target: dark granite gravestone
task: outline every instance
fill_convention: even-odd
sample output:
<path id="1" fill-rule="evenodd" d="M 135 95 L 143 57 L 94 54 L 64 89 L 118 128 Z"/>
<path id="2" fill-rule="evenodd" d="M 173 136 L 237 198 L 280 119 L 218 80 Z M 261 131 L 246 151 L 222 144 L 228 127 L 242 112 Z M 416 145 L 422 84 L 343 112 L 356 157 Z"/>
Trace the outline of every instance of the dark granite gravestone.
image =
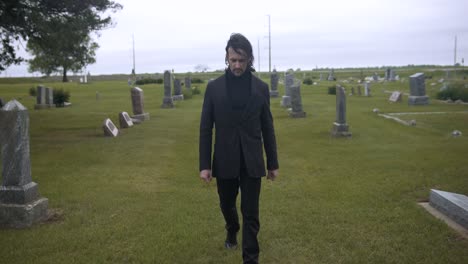
<path id="1" fill-rule="evenodd" d="M 192 89 L 191 86 L 191 77 L 185 77 L 185 88 L 189 93 L 193 92 L 190 90 Z"/>
<path id="2" fill-rule="evenodd" d="M 149 113 L 145 113 L 144 110 L 144 94 L 142 89 L 138 87 L 133 87 L 135 88 L 131 88 L 131 93 L 132 107 L 134 115 L 132 118 L 141 120 L 142 121 L 148 120 L 151 118 L 150 117 Z"/>
<path id="3" fill-rule="evenodd" d="M 174 106 L 172 95 L 171 86 L 171 75 L 170 71 L 166 70 L 164 73 L 164 92 L 163 103 L 161 106 L 161 108 L 173 108 Z"/>
<path id="4" fill-rule="evenodd" d="M 184 100 L 184 97 L 182 93 L 181 80 L 179 79 L 174 79 L 174 92 L 173 101 L 179 101 Z"/>
<path id="5" fill-rule="evenodd" d="M 274 69 L 270 77 L 270 86 L 271 88 L 270 93 L 270 97 L 275 98 L 279 96 L 278 87 L 279 77 L 277 72 L 276 69 Z"/>
<path id="6" fill-rule="evenodd" d="M 119 113 L 119 118 L 120 128 L 128 128 L 133 126 L 133 124 L 132 120 L 128 114 L 127 112 L 123 112 Z"/>
<path id="7" fill-rule="evenodd" d="M 48 199 L 39 196 L 38 184 L 32 181 L 31 172 L 29 137 L 29 117 L 27 109 L 20 103 L 16 100 L 12 100 L 2 107 L 0 111 L 0 139 L 2 163 L 2 184 L 0 187 L 0 226 L 18 228 L 28 227 L 47 218 Z"/>
<path id="8" fill-rule="evenodd" d="M 408 98 L 408 104 L 411 105 L 425 105 L 429 104 L 429 98 L 426 94 L 425 87 L 425 78 L 424 73 L 417 73 L 415 74 L 414 74 L 409 77 L 410 81 L 410 95 Z"/>
<path id="9" fill-rule="evenodd" d="M 333 124 L 331 135 L 335 137 L 349 137 L 353 134 L 347 130 L 350 128 L 346 122 L 346 102 L 345 91 L 343 87 L 339 86 L 336 89 L 336 120 Z"/>

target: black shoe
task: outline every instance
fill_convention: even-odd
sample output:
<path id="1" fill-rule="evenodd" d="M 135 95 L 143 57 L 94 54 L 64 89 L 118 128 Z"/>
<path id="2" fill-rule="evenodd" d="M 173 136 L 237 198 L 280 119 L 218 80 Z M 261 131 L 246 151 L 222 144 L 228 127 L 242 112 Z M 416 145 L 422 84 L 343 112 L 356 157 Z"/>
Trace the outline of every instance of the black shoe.
<path id="1" fill-rule="evenodd" d="M 237 241 L 237 232 L 232 234 L 228 232 L 227 235 L 225 243 L 225 248 L 228 249 L 236 249 L 238 244 Z"/>

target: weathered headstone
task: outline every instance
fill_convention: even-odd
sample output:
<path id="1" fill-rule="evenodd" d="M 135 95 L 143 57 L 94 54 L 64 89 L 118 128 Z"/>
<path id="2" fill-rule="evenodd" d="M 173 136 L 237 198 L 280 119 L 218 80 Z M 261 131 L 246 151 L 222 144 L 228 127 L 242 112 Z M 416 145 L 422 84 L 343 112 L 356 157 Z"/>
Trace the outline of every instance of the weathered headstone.
<path id="1" fill-rule="evenodd" d="M 163 103 L 161 107 L 162 108 L 173 108 L 174 106 L 173 100 L 171 92 L 171 75 L 170 71 L 166 70 L 164 73 L 164 92 Z"/>
<path id="2" fill-rule="evenodd" d="M 364 95 L 368 97 L 372 96 L 371 95 L 370 82 L 365 82 L 364 85 Z"/>
<path id="3" fill-rule="evenodd" d="M 133 123 L 131 118 L 130 117 L 127 112 L 120 112 L 119 114 L 119 118 L 120 128 L 128 128 L 133 126 Z"/>
<path id="4" fill-rule="evenodd" d="M 361 90 L 361 86 L 358 86 L 357 89 L 358 91 L 358 95 L 361 96 L 362 94 Z"/>
<path id="5" fill-rule="evenodd" d="M 390 102 L 401 102 L 402 100 L 402 93 L 398 91 L 394 91 L 391 95 L 389 99 Z"/>
<path id="6" fill-rule="evenodd" d="M 270 77 L 270 86 L 271 88 L 270 93 L 270 97 L 275 98 L 279 96 L 278 87 L 279 77 L 277 72 L 276 69 L 274 69 Z"/>
<path id="7" fill-rule="evenodd" d="M 0 111 L 0 139 L 2 163 L 2 184 L 0 187 L 0 226 L 19 228 L 28 227 L 35 223 L 47 219 L 48 198 L 39 197 L 38 184 L 32 181 L 31 172 L 29 136 L 29 117 L 27 109 L 20 103 L 16 100 L 12 100 L 2 107 Z"/>
<path id="8" fill-rule="evenodd" d="M 426 94 L 425 87 L 425 78 L 424 73 L 417 73 L 415 74 L 414 74 L 409 77 L 410 81 L 410 95 L 408 98 L 408 104 L 411 105 L 425 105 L 429 104 L 429 98 Z"/>
<path id="9" fill-rule="evenodd" d="M 290 88 L 293 85 L 294 81 L 294 74 L 292 73 L 286 73 L 285 78 L 285 83 L 284 81 L 285 89 L 285 94 L 282 98 L 281 105 L 283 107 L 289 108 L 291 107 L 291 103 Z"/>
<path id="10" fill-rule="evenodd" d="M 131 88 L 131 92 L 132 106 L 134 115 L 132 118 L 138 119 L 142 121 L 148 120 L 151 118 L 150 117 L 149 113 L 145 113 L 144 110 L 144 98 L 143 91 L 142 89 L 138 87 L 133 87 L 135 88 Z"/>
<path id="11" fill-rule="evenodd" d="M 339 86 L 336 89 L 336 119 L 334 123 L 332 128 L 331 135 L 335 137 L 349 137 L 353 134 L 349 131 L 349 127 L 346 121 L 346 100 L 345 91 L 343 87 Z"/>
<path id="12" fill-rule="evenodd" d="M 334 81 L 336 80 L 334 76 L 334 69 L 331 69 L 328 76 L 327 80 L 330 81 Z"/>
<path id="13" fill-rule="evenodd" d="M 303 111 L 302 104 L 300 89 L 300 82 L 295 83 L 297 84 L 292 84 L 290 88 L 291 100 L 291 104 L 292 108 L 289 114 L 291 117 L 296 118 L 302 118 L 306 116 L 306 113 Z"/>
<path id="14" fill-rule="evenodd" d="M 468 197 L 464 195 L 460 194 L 431 189 L 430 193 L 429 204 L 468 230 Z"/>
<path id="15" fill-rule="evenodd" d="M 36 109 L 42 109 L 56 107 L 53 103 L 53 90 L 50 88 L 44 87 L 46 86 L 39 85 L 37 88 L 36 101 L 36 105 L 33 107 Z"/>
<path id="16" fill-rule="evenodd" d="M 111 119 L 107 118 L 108 119 L 105 119 L 102 126 L 104 133 L 105 136 L 110 137 L 117 137 L 119 133 L 119 132 L 117 128 L 113 122 L 112 123 Z"/>
<path id="17" fill-rule="evenodd" d="M 174 92 L 173 101 L 179 101 L 184 100 L 184 97 L 182 93 L 181 80 L 176 78 L 173 82 L 174 84 Z"/>

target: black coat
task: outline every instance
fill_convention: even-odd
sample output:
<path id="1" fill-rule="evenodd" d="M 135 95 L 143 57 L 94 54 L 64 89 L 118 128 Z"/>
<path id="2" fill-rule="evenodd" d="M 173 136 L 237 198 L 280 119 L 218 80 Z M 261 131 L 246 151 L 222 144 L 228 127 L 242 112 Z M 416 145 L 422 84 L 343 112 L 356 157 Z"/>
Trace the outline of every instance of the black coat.
<path id="1" fill-rule="evenodd" d="M 211 169 L 213 177 L 229 179 L 238 177 L 241 165 L 241 156 L 244 157 L 246 169 L 249 177 L 260 177 L 266 175 L 265 166 L 263 155 L 262 142 L 267 156 L 267 170 L 279 169 L 277 157 L 276 142 L 273 124 L 273 119 L 270 111 L 269 92 L 268 85 L 253 75 L 251 79 L 251 91 L 245 107 L 240 115 L 234 113 L 231 101 L 228 97 L 226 82 L 226 73 L 208 84 L 205 93 L 200 125 L 200 143 L 199 148 L 200 170 Z M 215 142 L 213 160 L 211 164 L 213 129 L 215 127 Z"/>

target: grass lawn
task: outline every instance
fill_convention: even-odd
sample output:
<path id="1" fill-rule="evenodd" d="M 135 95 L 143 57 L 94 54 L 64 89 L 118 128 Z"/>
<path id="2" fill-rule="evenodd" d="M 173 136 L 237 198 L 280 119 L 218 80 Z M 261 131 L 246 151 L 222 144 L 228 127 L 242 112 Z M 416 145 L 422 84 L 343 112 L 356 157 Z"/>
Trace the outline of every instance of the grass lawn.
<path id="1" fill-rule="evenodd" d="M 103 81 L 84 85 L 73 83 L 50 83 L 45 85 L 70 91 L 73 107 L 34 111 L 35 98 L 28 96 L 28 89 L 37 84 L 21 83 L 0 84 L 0 96 L 6 101 L 16 98 L 30 110 L 30 146 L 33 180 L 38 183 L 41 194 L 49 199 L 49 207 L 62 213 L 57 220 L 22 230 L 0 230 L 0 263 L 241 263 L 241 250 L 227 251 L 223 248 L 224 224 L 219 208 L 215 182 L 204 184 L 198 179 L 198 137 L 202 95 L 176 103 L 175 109 L 162 109 L 163 85 L 140 86 L 144 91 L 146 111 L 150 113 L 152 119 L 129 129 L 121 130 L 118 138 L 104 138 L 101 124 L 109 116 L 118 127 L 118 112 L 125 111 L 132 115 L 130 90 L 125 81 Z M 453 112 L 468 111 L 468 105 L 450 105 L 432 99 L 429 106 L 407 106 L 407 95 L 402 103 L 388 103 L 389 94 L 383 91 L 399 90 L 408 93 L 409 87 L 407 82 L 371 84 L 372 97 L 347 96 L 347 120 L 353 135 L 350 139 L 331 138 L 330 133 L 335 116 L 335 96 L 327 94 L 327 87 L 336 83 L 324 82 L 316 86 L 301 86 L 302 100 L 307 117 L 293 120 L 280 105 L 280 98 L 271 98 L 271 106 L 275 121 L 281 176 L 274 182 L 263 180 L 260 206 L 261 228 L 259 236 L 262 263 L 468 263 L 468 242 L 419 206 L 416 202 L 427 200 L 432 188 L 468 195 L 468 113 L 440 115 L 410 115 L 398 118 L 417 120 L 417 126 L 411 127 L 378 116 L 371 110 L 378 107 L 382 113 L 411 112 Z M 455 139 L 449 135 L 456 128 L 464 133 Z M 433 95 L 438 87 L 426 86 L 429 95 Z M 345 84 L 349 91 L 353 84 Z M 97 90 L 101 100 L 96 100 Z M 200 85 L 203 91 L 207 83 Z"/>

